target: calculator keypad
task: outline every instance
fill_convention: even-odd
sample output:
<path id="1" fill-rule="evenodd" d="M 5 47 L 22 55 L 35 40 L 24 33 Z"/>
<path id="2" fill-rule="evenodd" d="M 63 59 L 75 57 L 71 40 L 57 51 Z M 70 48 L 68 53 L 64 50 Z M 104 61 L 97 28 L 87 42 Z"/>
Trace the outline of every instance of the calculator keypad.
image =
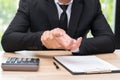
<path id="1" fill-rule="evenodd" d="M 19 58 L 13 57 L 9 57 L 4 64 L 3 62 L 2 64 L 2 68 L 3 70 L 7 70 L 12 71 L 12 70 L 17 71 L 18 70 L 19 71 L 23 71 L 21 70 L 26 71 L 33 71 L 38 70 L 39 66 L 39 58 Z"/>

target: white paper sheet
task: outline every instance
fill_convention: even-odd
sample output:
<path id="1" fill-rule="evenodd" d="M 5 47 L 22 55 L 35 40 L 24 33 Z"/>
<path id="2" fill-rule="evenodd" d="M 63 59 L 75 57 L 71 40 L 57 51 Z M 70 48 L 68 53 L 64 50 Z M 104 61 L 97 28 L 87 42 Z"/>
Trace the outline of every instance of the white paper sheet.
<path id="1" fill-rule="evenodd" d="M 58 56 L 54 57 L 54 58 L 69 70 L 74 73 L 91 73 L 94 72 L 92 73 L 97 72 L 105 72 L 109 71 L 120 70 L 120 69 L 103 60 L 95 56 Z"/>

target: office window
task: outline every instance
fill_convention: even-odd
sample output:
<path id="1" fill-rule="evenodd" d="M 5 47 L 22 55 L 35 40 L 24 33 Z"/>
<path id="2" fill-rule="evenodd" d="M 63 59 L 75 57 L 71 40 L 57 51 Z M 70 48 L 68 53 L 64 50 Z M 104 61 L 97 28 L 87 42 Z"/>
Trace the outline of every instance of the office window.
<path id="1" fill-rule="evenodd" d="M 1 39 L 1 38 L 4 32 L 12 20 L 15 15 L 16 11 L 17 11 L 18 5 L 19 0 L 0 0 L 0 41 Z M 102 8 L 103 12 L 104 13 L 106 18 L 107 18 L 107 20 L 109 23 L 113 31 L 114 31 L 114 12 L 115 4 L 114 4 L 116 0 L 100 0 L 102 4 Z M 0 50 L 2 50 L 1 44 L 0 46 Z"/>
<path id="2" fill-rule="evenodd" d="M 0 0 L 0 40 L 1 42 L 1 38 L 4 32 L 8 26 L 15 15 L 18 5 L 18 1 L 20 0 Z M 0 45 L 0 50 L 2 50 L 1 43 Z"/>
<path id="3" fill-rule="evenodd" d="M 116 6 L 115 8 L 116 2 L 116 0 L 100 0 L 102 6 L 102 10 L 109 24 L 113 31 L 114 31 L 115 23 L 115 10 Z"/>
<path id="4" fill-rule="evenodd" d="M 116 3 L 116 0 L 100 0 L 103 13 L 107 20 L 113 32 L 114 32 L 115 24 L 115 11 L 116 5 L 115 7 Z M 87 36 L 88 38 L 93 37 L 91 34 L 91 32 L 90 30 Z"/>

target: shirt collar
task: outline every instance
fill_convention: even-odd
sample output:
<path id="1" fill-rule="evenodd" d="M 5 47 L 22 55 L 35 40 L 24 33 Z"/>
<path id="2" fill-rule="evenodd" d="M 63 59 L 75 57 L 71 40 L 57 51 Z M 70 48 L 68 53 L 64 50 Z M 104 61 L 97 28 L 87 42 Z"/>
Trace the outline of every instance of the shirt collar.
<path id="1" fill-rule="evenodd" d="M 60 4 L 63 5 L 63 3 L 60 3 L 59 0 L 54 0 L 56 4 Z M 67 5 L 74 3 L 73 2 L 73 0 L 72 0 L 68 3 L 64 5 Z"/>

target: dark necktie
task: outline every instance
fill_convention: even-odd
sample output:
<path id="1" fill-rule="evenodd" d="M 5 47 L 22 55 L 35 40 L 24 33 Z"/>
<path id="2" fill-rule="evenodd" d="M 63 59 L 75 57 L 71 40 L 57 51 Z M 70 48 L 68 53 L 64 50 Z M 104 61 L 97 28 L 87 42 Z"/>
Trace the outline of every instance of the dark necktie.
<path id="1" fill-rule="evenodd" d="M 59 27 L 65 30 L 66 32 L 67 30 L 67 23 L 68 21 L 66 12 L 68 5 L 60 5 L 60 6 L 63 11 L 60 17 L 60 23 Z"/>

